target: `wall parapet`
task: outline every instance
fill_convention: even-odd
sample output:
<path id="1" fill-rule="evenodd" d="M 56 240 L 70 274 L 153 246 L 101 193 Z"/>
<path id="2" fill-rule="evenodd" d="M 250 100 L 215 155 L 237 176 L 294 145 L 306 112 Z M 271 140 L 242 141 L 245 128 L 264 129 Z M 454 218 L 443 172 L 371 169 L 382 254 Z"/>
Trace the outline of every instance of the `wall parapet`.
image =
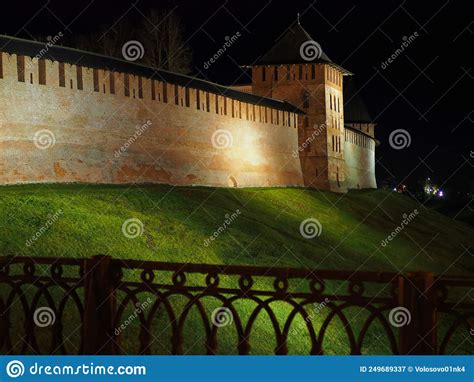
<path id="1" fill-rule="evenodd" d="M 36 58 L 34 53 L 43 49 L 43 44 L 4 36 L 0 36 L 0 79 L 15 77 L 20 81 L 36 85 L 64 87 L 73 90 L 78 90 L 150 100 L 186 107 L 235 118 L 296 128 L 298 124 L 298 115 L 301 111 L 289 103 L 238 91 L 227 87 L 180 74 L 159 70 L 117 59 L 57 46 L 51 47 L 45 56 Z"/>
<path id="2" fill-rule="evenodd" d="M 228 94 L 218 94 L 209 88 L 193 88 L 183 83 L 171 83 L 172 78 L 151 77 L 103 68 L 91 68 L 83 61 L 72 64 L 46 58 L 0 51 L 0 184 L 77 182 L 122 184 L 139 183 L 158 183 L 223 187 L 302 186 L 302 178 L 299 160 L 291 155 L 298 145 L 297 132 L 298 117 L 289 105 L 230 90 Z M 255 99 L 263 100 L 261 104 L 249 102 Z M 49 141 L 43 146 L 43 133 Z M 280 109 L 274 105 L 284 105 Z"/>

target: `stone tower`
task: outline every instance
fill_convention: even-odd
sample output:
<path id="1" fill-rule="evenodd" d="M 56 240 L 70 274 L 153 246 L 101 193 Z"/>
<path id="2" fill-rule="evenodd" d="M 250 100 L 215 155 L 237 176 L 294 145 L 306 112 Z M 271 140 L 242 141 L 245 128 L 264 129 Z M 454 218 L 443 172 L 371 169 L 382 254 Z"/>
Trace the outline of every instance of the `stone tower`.
<path id="1" fill-rule="evenodd" d="M 352 74 L 329 59 L 320 46 L 303 28 L 298 22 L 293 25 L 276 43 L 273 47 L 252 66 L 252 92 L 257 95 L 288 101 L 306 113 L 300 120 L 298 126 L 299 154 L 305 186 L 337 192 L 346 192 L 344 149 L 344 122 L 343 77 Z"/>

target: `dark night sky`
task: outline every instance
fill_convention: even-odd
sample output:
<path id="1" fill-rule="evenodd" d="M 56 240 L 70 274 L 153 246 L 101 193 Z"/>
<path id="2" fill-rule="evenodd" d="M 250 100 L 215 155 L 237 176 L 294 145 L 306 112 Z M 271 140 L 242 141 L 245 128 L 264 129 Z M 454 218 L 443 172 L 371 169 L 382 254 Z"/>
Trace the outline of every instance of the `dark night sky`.
<path id="1" fill-rule="evenodd" d="M 298 12 L 302 14 L 301 23 L 333 61 L 355 73 L 363 96 L 378 125 L 376 135 L 381 144 L 377 151 L 377 176 L 380 181 L 392 173 L 399 182 L 409 175 L 405 182 L 410 184 L 427 175 L 441 184 L 449 178 L 446 187 L 455 185 L 464 187 L 474 180 L 470 154 L 473 150 L 473 72 L 472 68 L 473 46 L 473 4 L 469 1 L 344 1 L 278 1 L 274 0 L 184 1 L 80 1 L 63 1 L 9 2 L 9 11 L 0 13 L 0 32 L 26 38 L 37 35 L 54 35 L 59 32 L 76 34 L 96 31 L 103 24 L 113 24 L 123 17 L 138 20 L 143 12 L 153 7 L 168 7 L 181 16 L 193 54 L 194 73 L 201 77 L 226 84 L 248 82 L 248 78 L 238 65 L 250 63 L 268 50 L 274 42 L 295 20 Z M 392 149 L 388 142 L 390 132 L 398 128 L 409 130 L 412 139 L 410 147 L 400 150 Z M 239 31 L 243 36 L 229 49 L 227 54 L 206 70 L 203 65 L 223 44 L 226 36 L 231 36 Z M 385 69 L 380 66 L 401 44 L 404 36 L 409 36 L 418 31 L 419 36 L 396 60 Z"/>

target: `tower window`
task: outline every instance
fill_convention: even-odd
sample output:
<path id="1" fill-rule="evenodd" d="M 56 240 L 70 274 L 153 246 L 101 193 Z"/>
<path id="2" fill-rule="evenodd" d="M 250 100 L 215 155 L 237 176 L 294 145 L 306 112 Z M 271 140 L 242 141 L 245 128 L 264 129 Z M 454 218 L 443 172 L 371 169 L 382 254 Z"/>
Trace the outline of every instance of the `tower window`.
<path id="1" fill-rule="evenodd" d="M 278 68 L 276 67 L 274 67 L 274 80 L 277 81 L 278 81 Z"/>
<path id="2" fill-rule="evenodd" d="M 309 108 L 309 99 L 310 95 L 309 92 L 305 91 L 303 94 L 303 108 Z"/>
<path id="3" fill-rule="evenodd" d="M 311 65 L 311 79 L 315 79 L 315 65 Z"/>
<path id="4" fill-rule="evenodd" d="M 301 81 L 303 77 L 303 67 L 304 66 L 300 65 L 298 67 L 298 77 Z"/>
<path id="5" fill-rule="evenodd" d="M 266 68 L 264 67 L 262 67 L 262 81 L 266 81 Z"/>
<path id="6" fill-rule="evenodd" d="M 197 110 L 200 110 L 200 92 L 197 88 L 196 90 L 196 106 Z"/>

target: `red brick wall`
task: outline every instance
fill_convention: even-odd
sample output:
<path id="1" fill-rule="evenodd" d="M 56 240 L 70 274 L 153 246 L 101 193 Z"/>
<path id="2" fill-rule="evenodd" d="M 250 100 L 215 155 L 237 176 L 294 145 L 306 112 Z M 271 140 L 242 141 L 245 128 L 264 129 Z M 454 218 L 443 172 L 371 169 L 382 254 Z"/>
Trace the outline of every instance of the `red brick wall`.
<path id="1" fill-rule="evenodd" d="M 252 68 L 252 83 L 254 93 L 260 95 L 288 101 L 306 112 L 307 122 L 303 116 L 299 120 L 299 146 L 308 143 L 305 150 L 300 150 L 300 157 L 305 186 L 329 190 L 337 192 L 345 192 L 347 188 L 345 182 L 344 143 L 342 75 L 341 71 L 326 64 L 305 64 L 301 65 L 260 66 Z M 305 91 L 309 103 L 305 105 Z M 265 78 L 263 78 L 263 68 L 265 68 Z"/>
<path id="2" fill-rule="evenodd" d="M 1 53 L 3 78 L 0 78 L 0 183 L 7 184 L 26 182 L 80 182 L 103 183 L 159 182 L 182 185 L 234 186 L 236 180 L 237 186 L 302 186 L 303 180 L 299 159 L 293 155 L 298 146 L 297 118 L 279 111 L 279 123 L 275 123 L 277 110 L 234 102 L 235 117 L 231 116 L 233 100 L 219 96 L 216 110 L 216 95 L 199 92 L 200 110 L 196 108 L 196 90 L 191 88 L 187 96 L 185 89 L 179 86 L 177 99 L 174 84 L 167 84 L 167 103 L 163 102 L 165 95 L 162 83 L 129 75 L 129 96 L 125 95 L 125 76 L 120 73 L 112 73 L 102 70 L 95 71 L 82 67 L 83 90 L 79 89 L 77 66 L 65 64 L 63 82 L 65 86 L 61 86 L 58 62 L 46 61 L 46 85 L 39 85 L 39 61 L 25 57 L 25 82 L 18 82 L 16 55 Z M 228 148 L 225 144 L 226 140 L 233 143 Z M 205 104 L 209 96 L 209 112 Z"/>

